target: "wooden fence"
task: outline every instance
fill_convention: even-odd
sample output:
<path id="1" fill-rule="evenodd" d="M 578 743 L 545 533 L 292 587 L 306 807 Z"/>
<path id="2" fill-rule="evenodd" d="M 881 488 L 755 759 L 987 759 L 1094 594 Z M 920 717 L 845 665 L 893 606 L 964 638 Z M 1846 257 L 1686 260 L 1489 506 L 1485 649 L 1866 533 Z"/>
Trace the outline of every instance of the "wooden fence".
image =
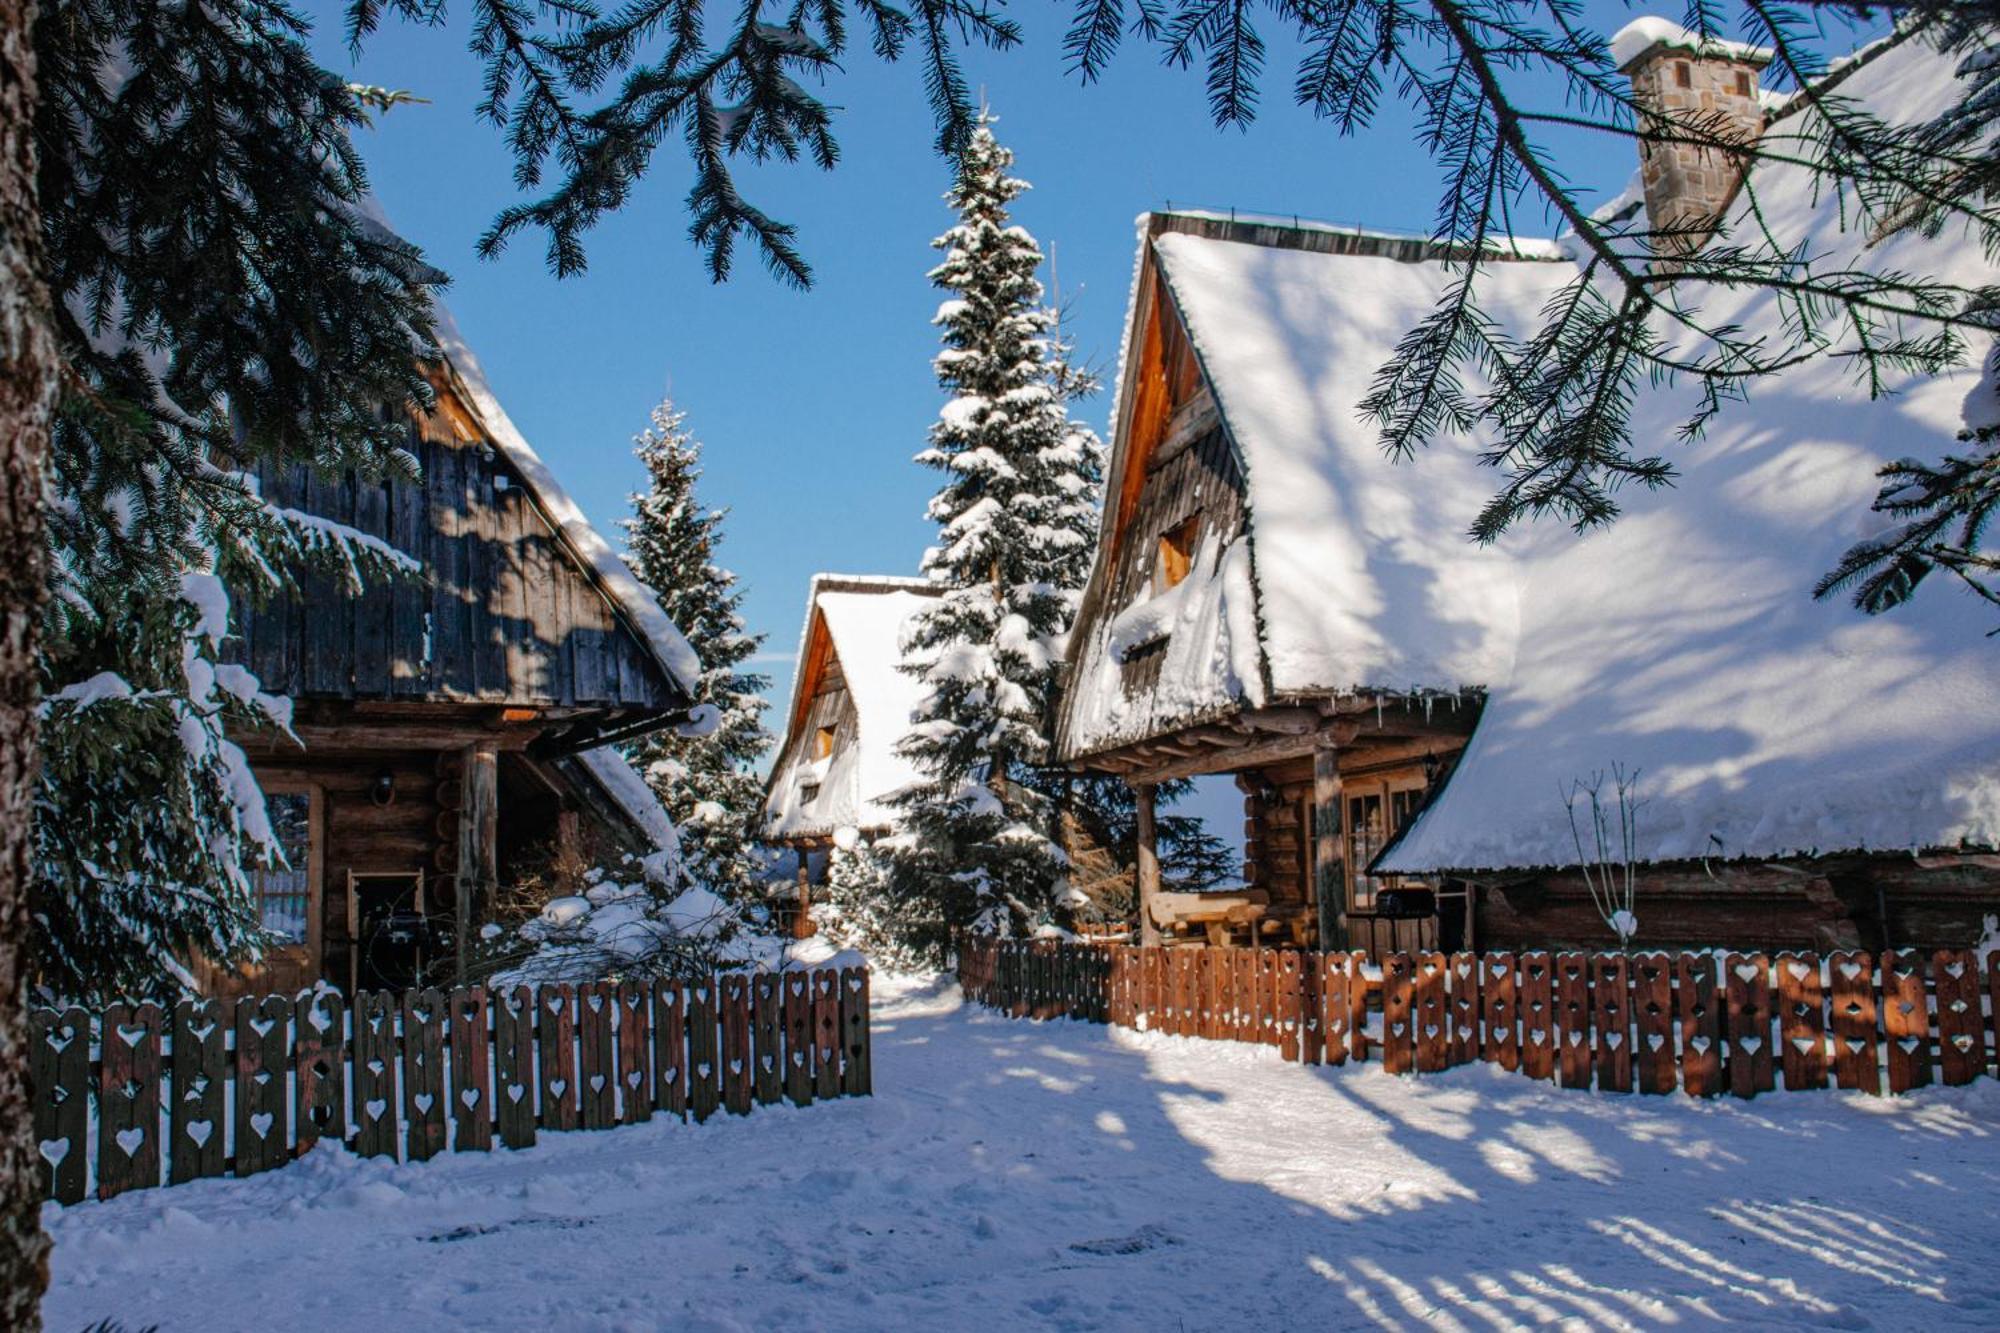
<path id="1" fill-rule="evenodd" d="M 1987 955 L 1984 976 L 1972 951 L 1763 955 L 1526 953 L 1390 954 L 1377 967 L 1363 954 L 1198 946 L 1173 948 L 1006 941 L 980 937 L 961 944 L 959 978 L 968 998 L 1019 1017 L 1080 1019 L 1172 1034 L 1273 1045 L 1289 1060 L 1333 1064 L 1379 1058 L 1390 1073 L 1429 1073 L 1480 1060 L 1569 1088 L 1748 1097 L 1782 1087 L 1901 1093 L 1935 1082 L 1958 1086 L 1992 1071 L 2000 1050 L 2000 951 Z"/>
<path id="2" fill-rule="evenodd" d="M 338 993 L 108 1006 L 100 1012 L 40 1009 L 31 1016 L 30 1088 L 46 1196 L 67 1203 L 165 1184 L 232 1174 L 241 1178 L 282 1165 L 325 1138 L 364 1154 L 423 1161 L 441 1152 L 530 1147 L 540 1130 L 604 1129 L 666 1115 L 703 1121 L 719 1109 L 745 1115 L 756 1106 L 870 1094 L 869 975 L 865 968 L 767 974 L 732 973 L 703 980 L 522 987 L 489 995 L 483 987 L 358 993 L 350 1010 Z"/>

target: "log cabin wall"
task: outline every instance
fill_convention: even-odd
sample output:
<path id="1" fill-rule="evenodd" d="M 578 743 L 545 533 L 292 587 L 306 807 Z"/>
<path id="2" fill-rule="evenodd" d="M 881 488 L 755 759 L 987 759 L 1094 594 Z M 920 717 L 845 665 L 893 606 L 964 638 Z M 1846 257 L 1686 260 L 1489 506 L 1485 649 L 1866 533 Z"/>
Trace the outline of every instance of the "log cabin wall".
<path id="1" fill-rule="evenodd" d="M 273 597 L 259 608 L 248 595 L 234 598 L 235 657 L 259 676 L 266 690 L 299 698 L 472 700 L 561 707 L 676 708 L 684 703 L 638 635 L 624 631 L 618 614 L 567 550 L 516 472 L 476 431 L 446 391 L 436 412 L 412 420 L 408 447 L 422 469 L 417 482 L 324 477 L 301 465 L 259 464 L 261 492 L 274 503 L 352 526 L 423 562 L 420 576 L 386 583 L 377 579 L 353 596 L 328 574 L 308 574 L 299 594 Z"/>
<path id="2" fill-rule="evenodd" d="M 1968 948 L 1980 940 L 1984 915 L 2000 912 L 2000 870 L 1983 858 L 1938 858 L 1930 865 L 1906 855 L 1804 859 L 1779 865 L 1720 864 L 1639 867 L 1635 912 L 1641 926 L 1634 946 L 1643 950 L 1723 948 L 1747 952 Z M 1600 949 L 1615 946 L 1615 937 L 1599 918 L 1580 874 L 1568 870 L 1478 887 L 1475 898 L 1478 944 L 1481 949 Z"/>

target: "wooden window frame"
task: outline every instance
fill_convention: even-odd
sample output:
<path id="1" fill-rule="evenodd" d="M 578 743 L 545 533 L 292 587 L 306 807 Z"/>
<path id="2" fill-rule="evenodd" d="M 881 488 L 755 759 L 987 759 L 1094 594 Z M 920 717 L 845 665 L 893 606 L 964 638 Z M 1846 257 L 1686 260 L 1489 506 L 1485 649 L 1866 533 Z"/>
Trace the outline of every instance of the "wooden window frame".
<path id="1" fill-rule="evenodd" d="M 1364 779 L 1343 778 L 1340 790 L 1342 842 L 1346 896 L 1349 911 L 1359 913 L 1374 912 L 1380 891 L 1397 885 L 1405 876 L 1366 875 L 1362 857 L 1357 854 L 1356 833 L 1351 802 L 1373 796 L 1380 800 L 1384 818 L 1382 847 L 1400 831 L 1401 823 L 1392 823 L 1395 796 L 1405 794 L 1420 798 L 1428 785 L 1421 772 L 1388 774 Z M 1405 817 L 1414 812 L 1417 801 L 1413 800 Z"/>
<path id="2" fill-rule="evenodd" d="M 1181 585 L 1191 573 L 1201 532 L 1201 514 L 1196 511 L 1161 534 L 1157 542 L 1156 572 L 1160 593 Z"/>
<path id="3" fill-rule="evenodd" d="M 308 797 L 307 828 L 307 915 L 305 940 L 280 947 L 305 947 L 314 975 L 318 975 L 323 965 L 323 921 L 325 909 L 324 866 L 326 835 L 326 806 L 323 786 L 314 782 L 274 780 L 261 783 L 266 798 L 302 794 Z M 260 926 L 263 918 L 263 890 L 256 878 L 259 872 L 252 870 L 252 882 L 257 894 L 257 904 Z"/>
<path id="4" fill-rule="evenodd" d="M 811 759 L 816 760 L 829 758 L 833 751 L 837 734 L 837 727 L 823 725 L 816 728 L 813 734 L 812 752 Z"/>

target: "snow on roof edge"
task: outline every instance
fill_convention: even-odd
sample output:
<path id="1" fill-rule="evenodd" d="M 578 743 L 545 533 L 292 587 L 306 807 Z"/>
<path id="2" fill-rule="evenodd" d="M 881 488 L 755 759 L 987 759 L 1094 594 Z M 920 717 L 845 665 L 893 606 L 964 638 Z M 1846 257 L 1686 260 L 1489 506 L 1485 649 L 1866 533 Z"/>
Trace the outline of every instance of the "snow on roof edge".
<path id="1" fill-rule="evenodd" d="M 698 656 L 655 597 L 602 537 L 514 424 L 494 394 L 477 359 L 447 306 L 433 295 L 432 302 L 439 348 L 462 388 L 466 398 L 498 448 L 521 475 L 525 485 L 555 523 L 559 533 L 630 622 L 670 680 L 692 698 L 702 671 Z"/>
<path id="2" fill-rule="evenodd" d="M 628 759 L 614 746 L 602 746 L 578 752 L 574 757 L 651 842 L 654 850 L 678 854 L 679 843 L 678 832 L 670 815 L 654 791 Z"/>
<path id="3" fill-rule="evenodd" d="M 1770 64 L 1774 53 L 1768 48 L 1715 37 L 1704 37 L 1669 19 L 1656 16 L 1642 16 L 1632 20 L 1610 39 L 1610 50 L 1614 62 L 1621 72 L 1652 50 L 1662 46 L 1703 56 L 1715 56 L 1760 65 Z"/>

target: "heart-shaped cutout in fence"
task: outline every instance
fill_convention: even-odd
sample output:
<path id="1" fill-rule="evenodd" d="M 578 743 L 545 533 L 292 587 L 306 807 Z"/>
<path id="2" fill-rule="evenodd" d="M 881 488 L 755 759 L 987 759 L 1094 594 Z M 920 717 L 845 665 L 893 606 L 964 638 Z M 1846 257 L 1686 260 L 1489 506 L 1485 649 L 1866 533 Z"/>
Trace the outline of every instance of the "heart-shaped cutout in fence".
<path id="1" fill-rule="evenodd" d="M 141 1126 L 118 1130 L 114 1136 L 117 1145 L 128 1158 L 135 1157 L 146 1140 L 146 1130 Z"/>
<path id="2" fill-rule="evenodd" d="M 268 1112 L 253 1113 L 250 1118 L 250 1127 L 257 1137 L 261 1139 L 269 1137 L 270 1130 L 275 1122 L 274 1115 Z"/>
<path id="3" fill-rule="evenodd" d="M 1856 979 L 1861 975 L 1862 969 L 1859 964 L 1849 961 L 1843 961 L 1837 965 L 1843 976 L 1850 981 Z"/>
<path id="4" fill-rule="evenodd" d="M 377 1122 L 383 1119 L 388 1108 L 388 1102 L 384 1099 L 377 1098 L 366 1100 L 363 1107 L 369 1122 Z"/>
<path id="5" fill-rule="evenodd" d="M 41 1155 L 52 1167 L 59 1167 L 68 1154 L 70 1146 L 68 1139 L 42 1140 L 37 1146 Z"/>
<path id="6" fill-rule="evenodd" d="M 525 1086 L 518 1084 L 508 1084 L 505 1091 L 510 1101 L 518 1104 L 525 1097 L 527 1090 Z"/>
<path id="7" fill-rule="evenodd" d="M 1802 981 L 1809 975 L 1810 969 L 1804 963 L 1794 960 L 1789 960 L 1786 965 L 1787 969 L 1796 980 Z"/>
<path id="8" fill-rule="evenodd" d="M 567 1080 L 559 1078 L 550 1080 L 547 1085 L 550 1095 L 561 1099 L 569 1086 Z"/>
<path id="9" fill-rule="evenodd" d="M 467 1088 L 460 1091 L 459 1096 L 462 1105 L 469 1110 L 477 1108 L 481 1096 L 479 1088 Z"/>
<path id="10" fill-rule="evenodd" d="M 213 1133 L 214 1127 L 212 1121 L 205 1119 L 188 1121 L 184 1126 L 185 1133 L 197 1148 L 204 1146 Z"/>
<path id="11" fill-rule="evenodd" d="M 128 1046 L 136 1048 L 139 1043 L 150 1031 L 149 1027 L 120 1024 L 116 1029 L 118 1035 Z"/>

